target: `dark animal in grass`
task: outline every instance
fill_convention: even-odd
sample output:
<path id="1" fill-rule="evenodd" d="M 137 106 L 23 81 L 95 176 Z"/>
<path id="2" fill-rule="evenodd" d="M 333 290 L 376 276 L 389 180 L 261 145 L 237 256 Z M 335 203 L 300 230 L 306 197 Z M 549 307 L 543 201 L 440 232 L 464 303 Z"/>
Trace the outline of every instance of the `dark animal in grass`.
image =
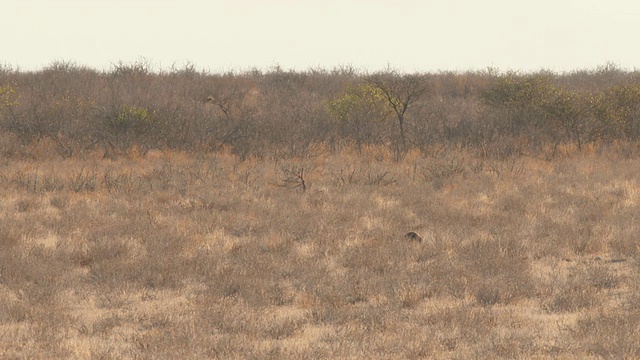
<path id="1" fill-rule="evenodd" d="M 415 232 L 412 231 L 405 234 L 404 237 L 406 239 L 412 241 L 422 242 L 422 237 Z"/>

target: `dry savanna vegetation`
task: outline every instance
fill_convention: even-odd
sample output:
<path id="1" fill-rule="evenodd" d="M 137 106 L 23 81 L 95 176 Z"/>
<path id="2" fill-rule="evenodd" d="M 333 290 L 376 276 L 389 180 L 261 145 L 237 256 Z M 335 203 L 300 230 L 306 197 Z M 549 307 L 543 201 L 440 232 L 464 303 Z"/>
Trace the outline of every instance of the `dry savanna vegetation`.
<path id="1" fill-rule="evenodd" d="M 0 67 L 0 358 L 88 358 L 297 359 L 640 358 L 640 348 L 640 74 L 619 69 L 610 64 L 594 70 L 560 74 L 486 71 L 462 73 L 404 74 L 391 70 L 367 74 L 348 68 L 295 72 L 280 70 L 217 74 L 186 68 L 155 72 L 143 61 L 100 72 L 62 61 L 34 73 Z"/>

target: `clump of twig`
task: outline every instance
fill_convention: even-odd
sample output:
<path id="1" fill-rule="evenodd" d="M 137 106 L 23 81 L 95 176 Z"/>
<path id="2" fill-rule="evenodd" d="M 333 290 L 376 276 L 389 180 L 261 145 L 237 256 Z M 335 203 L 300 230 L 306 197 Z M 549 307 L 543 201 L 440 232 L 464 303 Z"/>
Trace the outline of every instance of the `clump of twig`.
<path id="1" fill-rule="evenodd" d="M 282 165 L 280 168 L 281 175 L 281 179 L 279 183 L 276 183 L 277 186 L 288 188 L 290 189 L 301 188 L 304 193 L 308 186 L 307 182 L 305 178 L 305 170 L 304 166 L 300 165 L 296 165 L 290 166 Z"/>

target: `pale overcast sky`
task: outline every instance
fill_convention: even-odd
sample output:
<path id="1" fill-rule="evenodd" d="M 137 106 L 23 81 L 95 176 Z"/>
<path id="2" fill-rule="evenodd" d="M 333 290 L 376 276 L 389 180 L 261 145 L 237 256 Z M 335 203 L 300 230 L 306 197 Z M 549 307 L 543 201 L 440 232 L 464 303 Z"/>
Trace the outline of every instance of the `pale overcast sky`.
<path id="1" fill-rule="evenodd" d="M 535 71 L 543 68 L 558 71 L 592 69 L 610 62 L 627 69 L 640 68 L 640 48 L 637 41 L 640 34 L 640 0 L 546 0 L 528 1 L 506 0 L 329 0 L 325 1 L 257 0 L 3 0 L 0 8 L 2 12 L 3 35 L 0 47 L 0 63 L 25 70 L 40 69 L 55 60 L 70 61 L 97 69 L 107 69 L 116 62 L 132 63 L 143 58 L 165 70 L 175 63 L 179 68 L 190 62 L 198 68 L 213 71 L 265 69 L 278 64 L 284 69 L 306 70 L 312 67 L 330 69 L 336 66 L 347 66 L 374 71 L 390 66 L 403 71 L 480 70 L 488 68 Z"/>

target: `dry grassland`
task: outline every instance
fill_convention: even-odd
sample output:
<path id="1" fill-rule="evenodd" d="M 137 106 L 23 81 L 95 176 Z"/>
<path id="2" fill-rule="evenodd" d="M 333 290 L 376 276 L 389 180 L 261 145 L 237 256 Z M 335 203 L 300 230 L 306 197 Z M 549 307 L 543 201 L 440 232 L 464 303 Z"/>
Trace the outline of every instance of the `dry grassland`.
<path id="1" fill-rule="evenodd" d="M 486 161 L 453 151 L 437 157 L 411 151 L 400 163 L 382 148 L 366 148 L 361 153 L 345 150 L 335 154 L 318 148 L 305 159 L 242 161 L 226 152 L 210 155 L 150 152 L 146 157 L 129 156 L 114 160 L 92 159 L 2 160 L 0 164 L 0 330 L 0 357 L 38 359 L 63 358 L 377 359 L 564 358 L 640 358 L 640 182 L 640 160 L 588 152 L 547 160 L 524 156 L 502 161 Z M 423 242 L 411 241 L 403 235 L 412 230 L 421 235 Z"/>

